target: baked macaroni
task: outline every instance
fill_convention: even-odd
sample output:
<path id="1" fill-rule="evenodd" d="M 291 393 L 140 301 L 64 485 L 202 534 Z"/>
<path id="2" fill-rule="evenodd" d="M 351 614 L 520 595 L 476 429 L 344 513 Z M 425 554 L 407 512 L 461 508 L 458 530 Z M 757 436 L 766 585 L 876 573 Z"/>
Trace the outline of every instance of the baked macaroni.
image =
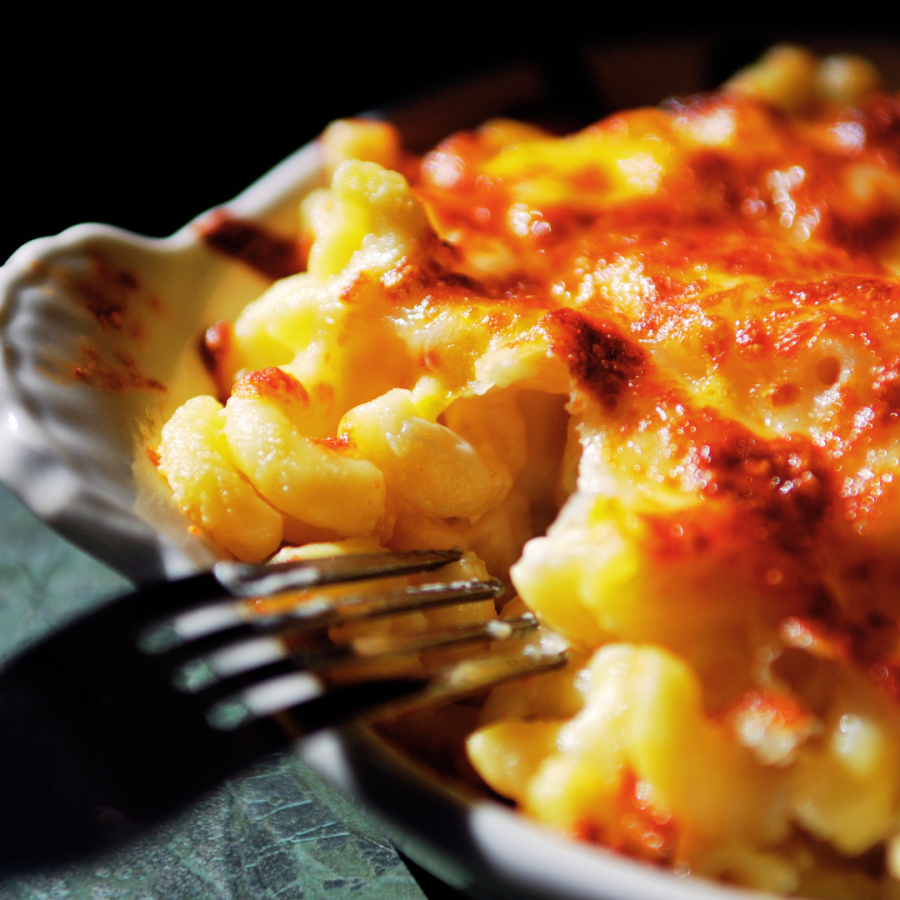
<path id="1" fill-rule="evenodd" d="M 655 863 L 766 890 L 831 897 L 900 897 L 900 278 L 900 99 L 880 91 L 877 73 L 864 61 L 779 48 L 716 92 L 613 116 L 566 138 L 503 119 L 451 137 L 420 159 L 405 155 L 390 124 L 366 121 L 336 122 L 321 139 L 331 187 L 312 193 L 301 206 L 301 232 L 311 245 L 307 271 L 277 282 L 238 317 L 217 373 L 228 397 L 196 396 L 162 430 L 158 467 L 188 517 L 231 555 L 246 560 L 376 546 L 394 549 L 463 546 L 469 568 L 505 579 L 514 591 L 503 615 L 528 607 L 572 644 L 572 663 L 559 673 L 493 690 L 468 741 L 469 760 L 490 788 L 561 832 Z"/>

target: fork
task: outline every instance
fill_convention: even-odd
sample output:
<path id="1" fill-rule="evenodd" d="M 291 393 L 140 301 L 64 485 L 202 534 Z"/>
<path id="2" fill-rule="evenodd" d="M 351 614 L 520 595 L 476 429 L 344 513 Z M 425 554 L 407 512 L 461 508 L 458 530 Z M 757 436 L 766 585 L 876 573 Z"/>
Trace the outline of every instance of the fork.
<path id="1" fill-rule="evenodd" d="M 354 555 L 268 565 L 219 561 L 210 572 L 175 581 L 159 583 L 124 596 L 59 631 L 13 660 L 0 674 L 0 869 L 14 872 L 87 854 L 121 841 L 191 801 L 260 756 L 281 749 L 316 729 L 461 699 L 508 680 L 545 672 L 565 664 L 565 647 L 525 640 L 538 626 L 533 616 L 487 622 L 409 638 L 329 639 L 333 626 L 498 597 L 503 587 L 497 579 L 442 582 L 336 593 L 328 587 L 433 571 L 462 557 L 456 549 Z M 441 651 L 489 643 L 489 651 L 448 664 Z M 285 603 L 252 599 L 305 591 L 305 602 Z M 401 664 L 419 659 L 419 667 L 404 671 Z"/>

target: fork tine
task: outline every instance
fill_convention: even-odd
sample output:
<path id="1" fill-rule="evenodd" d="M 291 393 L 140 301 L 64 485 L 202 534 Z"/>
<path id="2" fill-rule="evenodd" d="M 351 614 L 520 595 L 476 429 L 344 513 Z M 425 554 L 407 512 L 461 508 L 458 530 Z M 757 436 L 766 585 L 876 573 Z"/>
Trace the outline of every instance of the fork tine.
<path id="1" fill-rule="evenodd" d="M 438 706 L 457 701 L 485 691 L 508 681 L 536 676 L 561 668 L 569 661 L 568 649 L 541 647 L 529 644 L 519 653 L 499 655 L 489 655 L 473 660 L 465 660 L 447 668 L 431 681 L 428 686 L 417 695 L 409 695 L 398 702 L 393 703 L 389 709 L 381 708 L 364 717 L 363 721 L 397 714 L 428 706 Z"/>
<path id="2" fill-rule="evenodd" d="M 148 586 L 129 598 L 130 610 L 136 624 L 142 622 L 149 624 L 156 619 L 228 597 L 251 598 L 358 580 L 386 578 L 435 570 L 462 558 L 462 550 L 449 549 L 346 555 L 275 564 L 255 564 L 225 561 L 216 562 L 212 571 L 182 579 Z"/>
<path id="3" fill-rule="evenodd" d="M 436 607 L 499 598 L 505 589 L 497 578 L 486 581 L 460 581 L 412 586 L 384 593 L 350 595 L 333 599 L 315 600 L 316 608 L 311 608 L 314 604 L 299 604 L 287 613 L 286 617 L 292 630 L 309 630 Z M 279 628 L 281 624 L 276 622 L 273 628 Z"/>
<path id="4" fill-rule="evenodd" d="M 218 607 L 205 607 L 196 612 L 191 611 L 152 627 L 139 636 L 139 643 L 146 651 L 156 655 L 166 654 L 167 664 L 176 665 L 233 643 L 242 638 L 248 639 L 258 634 L 279 634 L 286 640 L 335 625 L 443 606 L 497 598 L 502 595 L 503 585 L 498 579 L 486 581 L 463 581 L 415 586 L 384 593 L 347 595 L 342 597 L 320 596 L 306 602 L 299 602 L 289 610 L 270 613 L 256 608 L 242 613 L 239 602 L 232 601 L 234 615 L 218 614 Z M 207 611 L 211 613 L 205 626 L 196 620 Z"/>
<path id="5" fill-rule="evenodd" d="M 360 554 L 314 559 L 305 561 L 274 564 L 254 564 L 223 562 L 216 563 L 214 567 L 216 578 L 233 596 L 244 597 L 270 596 L 279 593 L 319 586 L 362 580 L 383 578 L 434 570 L 462 558 L 462 551 L 457 549 Z"/>
<path id="6" fill-rule="evenodd" d="M 514 619 L 503 620 L 495 619 L 436 633 L 408 637 L 388 635 L 356 638 L 351 643 L 339 645 L 338 649 L 345 649 L 355 659 L 363 660 L 368 663 L 375 661 L 413 653 L 446 648 L 456 645 L 487 641 L 497 642 L 518 639 L 537 629 L 538 621 L 533 614 L 528 613 Z"/>
<path id="7" fill-rule="evenodd" d="M 220 700 L 210 708 L 206 718 L 216 730 L 240 734 L 243 729 L 270 716 L 295 739 L 319 728 L 343 724 L 350 720 L 365 721 L 394 715 L 426 706 L 447 704 L 484 691 L 510 680 L 541 674 L 562 667 L 569 660 L 566 650 L 531 647 L 519 653 L 488 656 L 455 664 L 430 677 L 394 677 L 364 681 L 330 687 L 319 677 L 309 672 L 299 672 L 253 686 L 241 694 Z"/>
<path id="8" fill-rule="evenodd" d="M 345 675 L 362 666 L 357 678 L 366 678 L 364 669 L 378 663 L 428 651 L 491 641 L 507 641 L 523 637 L 538 627 L 537 619 L 530 613 L 516 619 L 491 621 L 431 634 L 380 638 L 381 644 L 363 639 L 368 646 L 360 646 L 359 640 L 308 651 L 294 650 L 276 638 L 259 638 L 226 648 L 197 661 L 197 667 L 192 673 L 189 666 L 177 685 L 183 690 L 195 694 L 200 702 L 209 704 L 248 688 L 271 677 L 286 675 L 299 669 L 309 670 L 324 680 L 330 680 L 329 671 L 338 666 Z"/>

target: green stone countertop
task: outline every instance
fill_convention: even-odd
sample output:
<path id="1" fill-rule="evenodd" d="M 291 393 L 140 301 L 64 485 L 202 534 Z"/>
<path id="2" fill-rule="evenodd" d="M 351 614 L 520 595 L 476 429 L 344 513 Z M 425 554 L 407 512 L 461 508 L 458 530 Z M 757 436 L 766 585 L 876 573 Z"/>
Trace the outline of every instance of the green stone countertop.
<path id="1" fill-rule="evenodd" d="M 104 856 L 48 871 L 0 880 L 0 899 L 8 900 L 272 900 L 368 898 L 388 900 L 435 900 L 460 896 L 411 864 L 416 878 L 391 844 L 352 807 L 291 753 L 269 757 L 141 839 Z M 6 659 L 18 649 L 41 637 L 66 619 L 129 587 L 127 581 L 61 539 L 37 520 L 0 485 L 0 659 Z"/>

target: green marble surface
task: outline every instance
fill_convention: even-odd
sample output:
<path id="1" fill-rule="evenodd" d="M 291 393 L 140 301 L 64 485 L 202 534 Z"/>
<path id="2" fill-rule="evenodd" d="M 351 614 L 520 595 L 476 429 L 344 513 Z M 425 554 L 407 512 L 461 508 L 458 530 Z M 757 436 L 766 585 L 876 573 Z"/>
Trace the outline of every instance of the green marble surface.
<path id="1" fill-rule="evenodd" d="M 391 844 L 348 803 L 290 753 L 268 758 L 134 843 L 101 857 L 49 871 L 0 880 L 1 900 L 75 900 L 271 900 L 377 898 L 388 900 L 424 900 L 426 894 Z M 129 587 L 127 581 L 50 532 L 0 485 L 0 660 L 45 634 L 62 621 Z M 416 872 L 431 899 L 457 895 Z"/>

